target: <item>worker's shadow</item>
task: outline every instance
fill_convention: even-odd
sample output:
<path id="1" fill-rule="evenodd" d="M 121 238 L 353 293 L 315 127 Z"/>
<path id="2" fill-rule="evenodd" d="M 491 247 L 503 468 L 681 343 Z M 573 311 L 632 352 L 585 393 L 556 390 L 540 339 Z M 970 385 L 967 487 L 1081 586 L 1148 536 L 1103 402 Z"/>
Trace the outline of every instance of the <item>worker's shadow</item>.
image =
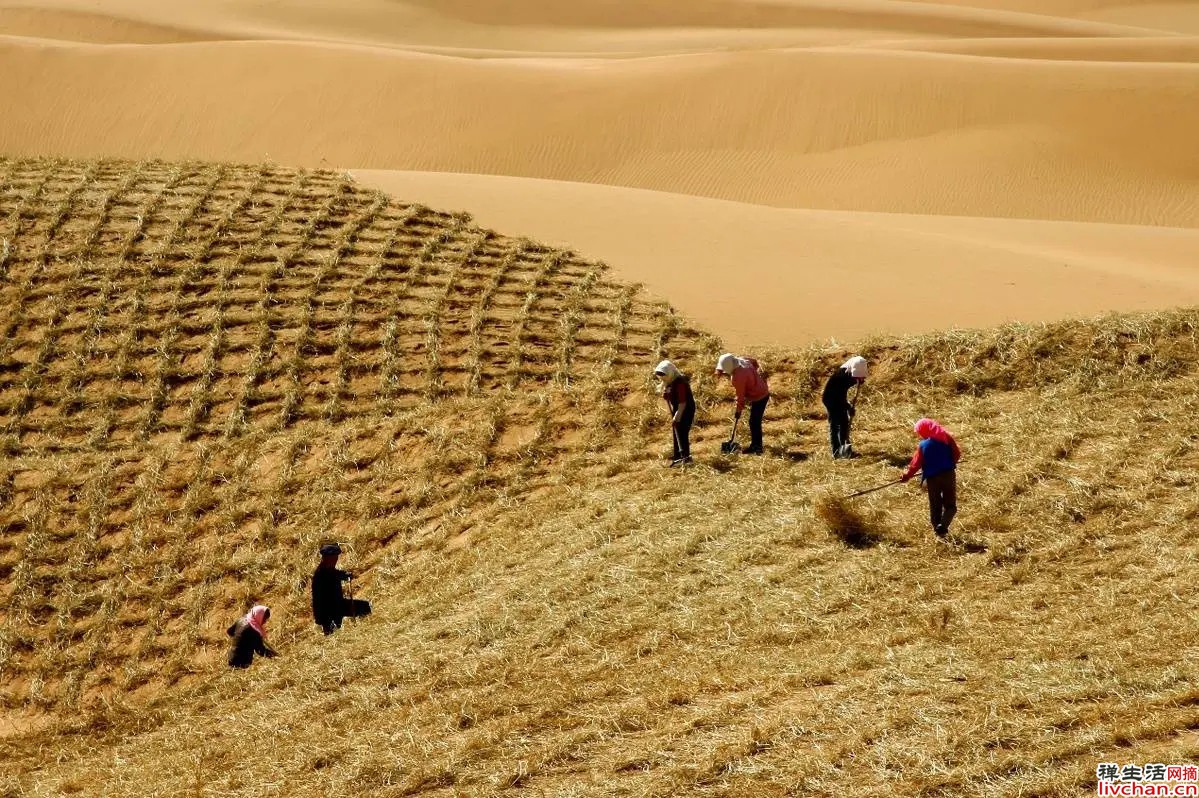
<path id="1" fill-rule="evenodd" d="M 721 454 L 709 460 L 705 463 L 711 468 L 718 473 L 729 473 L 735 468 L 734 457 L 726 454 Z"/>
<path id="2" fill-rule="evenodd" d="M 778 450 L 773 450 L 772 454 L 782 459 L 794 462 L 807 462 L 810 458 L 810 454 L 806 452 L 794 449 L 782 449 Z"/>
<path id="3" fill-rule="evenodd" d="M 972 537 L 965 537 L 960 535 L 956 532 L 951 532 L 947 538 L 942 539 L 944 543 L 948 544 L 948 548 L 952 551 L 956 551 L 960 553 L 971 554 L 984 553 L 988 551 L 990 547 L 988 541 Z"/>

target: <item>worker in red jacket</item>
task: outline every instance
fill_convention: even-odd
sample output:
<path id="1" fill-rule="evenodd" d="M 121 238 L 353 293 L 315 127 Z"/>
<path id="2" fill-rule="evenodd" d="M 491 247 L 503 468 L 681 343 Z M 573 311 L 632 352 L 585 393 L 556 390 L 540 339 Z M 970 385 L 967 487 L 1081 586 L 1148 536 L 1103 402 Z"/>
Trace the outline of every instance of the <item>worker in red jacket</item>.
<path id="1" fill-rule="evenodd" d="M 716 375 L 729 377 L 736 393 L 735 423 L 740 417 L 746 405 L 750 408 L 749 424 L 751 435 L 751 446 L 744 451 L 748 454 L 763 454 L 762 426 L 765 410 L 770 397 L 770 391 L 765 377 L 761 372 L 759 364 L 755 359 L 739 357 L 731 353 L 725 353 L 718 358 L 715 371 Z"/>
<path id="2" fill-rule="evenodd" d="M 914 430 L 920 441 L 914 455 L 901 479 L 907 483 L 918 471 L 922 472 L 922 481 L 927 487 L 931 522 L 936 536 L 945 537 L 957 510 L 956 493 L 956 466 L 961 456 L 960 448 L 952 435 L 933 419 L 922 418 L 915 425 Z"/>

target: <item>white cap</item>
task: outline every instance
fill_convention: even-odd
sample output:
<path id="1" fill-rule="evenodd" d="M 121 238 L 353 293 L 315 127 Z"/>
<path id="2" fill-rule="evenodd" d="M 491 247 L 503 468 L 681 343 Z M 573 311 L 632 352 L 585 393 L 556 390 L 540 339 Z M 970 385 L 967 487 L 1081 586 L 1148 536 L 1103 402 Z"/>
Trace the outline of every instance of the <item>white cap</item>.
<path id="1" fill-rule="evenodd" d="M 868 365 L 866 360 L 860 356 L 853 356 L 844 363 L 841 368 L 849 372 L 853 378 L 865 380 L 868 376 Z"/>
<path id="2" fill-rule="evenodd" d="M 676 379 L 679 375 L 679 369 L 669 360 L 663 360 L 655 367 L 654 371 L 655 375 L 666 378 L 668 382 Z"/>
<path id="3" fill-rule="evenodd" d="M 731 375 L 739 365 L 739 360 L 737 356 L 731 353 L 724 353 L 717 359 L 716 370 L 726 375 Z"/>

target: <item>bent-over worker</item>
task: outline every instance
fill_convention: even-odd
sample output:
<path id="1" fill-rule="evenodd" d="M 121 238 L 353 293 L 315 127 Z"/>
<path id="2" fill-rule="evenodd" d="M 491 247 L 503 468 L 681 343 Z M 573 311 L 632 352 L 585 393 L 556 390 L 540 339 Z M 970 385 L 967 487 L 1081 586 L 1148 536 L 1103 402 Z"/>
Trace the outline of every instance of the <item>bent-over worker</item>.
<path id="1" fill-rule="evenodd" d="M 227 630 L 227 634 L 233 638 L 227 664 L 235 668 L 249 668 L 256 653 L 266 657 L 273 657 L 278 654 L 265 643 L 265 624 L 270 617 L 270 608 L 263 605 L 255 605 L 247 614 L 233 623 Z"/>
<path id="2" fill-rule="evenodd" d="M 854 456 L 850 444 L 850 432 L 853 419 L 856 413 L 855 405 L 849 401 L 848 394 L 851 387 L 863 385 L 868 375 L 867 361 L 862 356 L 854 356 L 841 365 L 828 379 L 822 394 L 822 401 L 827 411 L 828 416 L 832 454 L 835 459 Z"/>
<path id="3" fill-rule="evenodd" d="M 653 371 L 663 385 L 663 397 L 667 404 L 671 417 L 673 447 L 672 466 L 691 462 L 689 435 L 693 422 L 696 408 L 695 401 L 688 376 L 684 374 L 669 360 L 662 360 Z"/>
<path id="4" fill-rule="evenodd" d="M 915 424 L 914 431 L 921 439 L 909 465 L 901 478 L 906 483 L 918 471 L 922 471 L 922 481 L 927 487 L 931 523 L 937 536 L 945 538 L 957 510 L 956 491 L 956 466 L 961 456 L 960 448 L 952 435 L 933 419 L 922 418 Z"/>
<path id="5" fill-rule="evenodd" d="M 751 437 L 751 446 L 744 451 L 748 454 L 763 454 L 763 440 L 762 427 L 765 410 L 770 398 L 770 391 L 766 378 L 761 372 L 759 362 L 752 358 L 743 358 L 731 353 L 725 353 L 718 358 L 715 371 L 716 375 L 729 377 L 736 393 L 736 405 L 734 425 L 748 403 L 750 410 L 749 422 Z"/>

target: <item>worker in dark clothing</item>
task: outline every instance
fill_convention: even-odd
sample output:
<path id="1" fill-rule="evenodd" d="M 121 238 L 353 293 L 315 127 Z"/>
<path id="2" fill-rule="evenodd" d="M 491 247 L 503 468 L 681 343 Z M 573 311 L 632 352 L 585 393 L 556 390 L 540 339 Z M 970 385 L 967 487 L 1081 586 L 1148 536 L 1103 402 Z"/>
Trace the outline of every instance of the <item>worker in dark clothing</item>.
<path id="1" fill-rule="evenodd" d="M 850 442 L 850 429 L 856 410 L 854 404 L 849 401 L 848 394 L 851 388 L 863 384 L 868 375 L 868 368 L 866 360 L 858 355 L 848 360 L 831 375 L 825 386 L 822 396 L 822 401 L 828 413 L 831 449 L 834 459 L 855 457 Z"/>
<path id="2" fill-rule="evenodd" d="M 683 465 L 691 462 L 689 434 L 695 415 L 696 405 L 689 378 L 684 374 L 669 360 L 663 360 L 657 366 L 654 373 L 663 384 L 663 397 L 671 414 L 672 424 L 673 452 L 671 466 Z"/>
<path id="3" fill-rule="evenodd" d="M 343 594 L 342 583 L 353 579 L 353 574 L 337 569 L 337 562 L 342 550 L 338 544 L 328 544 L 319 550 L 322 559 L 312 575 L 312 605 L 314 621 L 327 636 L 340 628 L 345 617 L 359 617 L 368 615 L 372 612 L 369 602 L 345 598 Z"/>
<path id="4" fill-rule="evenodd" d="M 227 634 L 233 638 L 228 660 L 228 666 L 236 668 L 249 668 L 256 653 L 266 657 L 273 657 L 278 654 L 265 643 L 265 624 L 270 616 L 270 609 L 262 605 L 256 605 L 245 615 L 227 629 Z"/>

